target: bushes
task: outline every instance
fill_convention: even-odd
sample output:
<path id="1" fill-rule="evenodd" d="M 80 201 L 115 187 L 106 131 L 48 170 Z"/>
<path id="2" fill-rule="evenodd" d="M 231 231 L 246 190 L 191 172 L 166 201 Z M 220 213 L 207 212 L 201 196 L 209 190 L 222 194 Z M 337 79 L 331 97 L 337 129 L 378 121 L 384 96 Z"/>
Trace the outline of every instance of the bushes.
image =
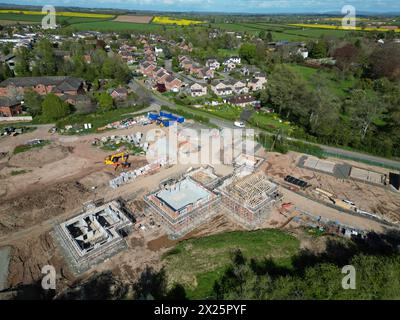
<path id="1" fill-rule="evenodd" d="M 299 141 L 295 141 L 289 140 L 279 135 L 269 135 L 262 133 L 258 136 L 257 141 L 267 149 L 273 151 L 285 154 L 290 150 L 297 152 L 316 156 L 320 158 L 324 157 L 324 151 L 318 146 L 303 142 Z"/>
<path id="2" fill-rule="evenodd" d="M 71 110 L 68 104 L 62 101 L 59 97 L 54 94 L 48 94 L 44 99 L 42 105 L 42 114 L 44 119 L 46 120 L 50 120 L 51 121 L 60 119 L 66 117 L 69 113 L 70 115 Z"/>

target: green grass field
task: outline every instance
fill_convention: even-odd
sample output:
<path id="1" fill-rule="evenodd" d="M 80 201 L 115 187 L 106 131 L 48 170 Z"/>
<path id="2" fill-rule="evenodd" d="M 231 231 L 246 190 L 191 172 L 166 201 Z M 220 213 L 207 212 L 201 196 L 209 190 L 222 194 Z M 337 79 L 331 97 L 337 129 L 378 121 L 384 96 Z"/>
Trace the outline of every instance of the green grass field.
<path id="1" fill-rule="evenodd" d="M 207 112 L 215 116 L 217 116 L 231 121 L 235 121 L 239 119 L 241 114 L 243 110 L 243 108 L 235 106 L 227 105 L 219 105 L 221 106 L 211 107 L 206 107 L 201 109 L 202 111 Z"/>
<path id="2" fill-rule="evenodd" d="M 8 21 L 27 22 L 40 23 L 42 20 L 44 16 L 40 15 L 16 14 L 18 13 L 0 13 L 0 21 L 5 20 L 3 21 Z M 95 22 L 99 22 L 106 21 L 106 19 L 93 18 L 81 17 L 73 17 L 57 16 L 56 21 L 58 24 L 63 23 L 73 24 L 90 22 L 94 23 Z"/>
<path id="3" fill-rule="evenodd" d="M 105 112 L 101 112 L 101 111 L 88 114 L 73 114 L 63 119 L 59 120 L 56 124 L 57 128 L 62 129 L 67 125 L 78 126 L 83 127 L 83 123 L 92 123 L 92 128 L 84 131 L 85 134 L 90 133 L 96 132 L 98 128 L 102 127 L 110 123 L 120 120 L 125 119 L 130 117 L 130 113 L 139 111 L 145 107 L 140 106 L 136 106 L 138 107 L 120 108 Z M 76 134 L 75 130 L 71 130 L 70 134 Z"/>
<path id="4" fill-rule="evenodd" d="M 274 260 L 279 266 L 291 267 L 291 257 L 299 251 L 299 241 L 294 237 L 279 230 L 267 229 L 250 232 L 230 232 L 197 239 L 191 239 L 180 243 L 174 248 L 165 254 L 163 258 L 166 264 L 166 269 L 170 286 L 177 282 L 183 284 L 190 299 L 200 299 L 209 297 L 211 295 L 214 282 L 223 272 L 230 261 L 231 252 L 236 249 L 240 248 L 246 257 L 259 259 L 270 258 Z"/>
<path id="5" fill-rule="evenodd" d="M 219 28 L 223 30 L 238 32 L 246 32 L 254 35 L 258 34 L 262 31 L 271 32 L 274 41 L 280 41 L 284 40 L 291 41 L 305 41 L 321 37 L 322 36 L 329 36 L 342 37 L 349 31 L 341 30 L 317 29 L 303 28 L 281 24 L 271 24 L 262 22 L 252 23 L 223 23 L 213 24 L 213 27 Z"/>
<path id="6" fill-rule="evenodd" d="M 250 124 L 259 128 L 266 130 L 266 131 L 275 132 L 279 129 L 281 129 L 283 133 L 288 134 L 290 134 L 293 129 L 292 125 L 290 123 L 282 121 L 281 123 L 279 116 L 277 114 L 261 112 L 254 112 L 248 121 Z"/>
<path id="7" fill-rule="evenodd" d="M 159 31 L 163 30 L 164 26 L 163 25 L 151 24 L 139 23 L 121 22 L 111 21 L 109 20 L 107 21 L 77 23 L 70 27 L 78 31 L 83 31 L 87 30 L 94 31 L 141 31 L 146 32 Z M 174 28 L 174 26 L 165 26 L 165 28 Z"/>
<path id="8" fill-rule="evenodd" d="M 314 88 L 315 84 L 313 80 L 313 76 L 314 76 L 318 73 L 321 77 L 327 83 L 327 87 L 331 90 L 332 94 L 333 94 L 339 97 L 344 97 L 347 93 L 347 91 L 353 87 L 355 81 L 348 79 L 337 81 L 335 75 L 331 71 L 324 69 L 317 69 L 305 66 L 297 65 L 288 65 L 291 70 L 295 72 L 308 82 L 310 88 Z"/>

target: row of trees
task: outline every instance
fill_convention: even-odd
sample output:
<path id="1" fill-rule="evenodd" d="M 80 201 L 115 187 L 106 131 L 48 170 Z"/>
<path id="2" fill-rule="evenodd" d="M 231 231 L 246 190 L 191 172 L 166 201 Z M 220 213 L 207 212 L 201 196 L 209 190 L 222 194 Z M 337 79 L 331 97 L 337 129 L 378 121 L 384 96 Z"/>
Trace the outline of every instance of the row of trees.
<path id="1" fill-rule="evenodd" d="M 40 76 L 71 75 L 83 78 L 90 81 L 97 79 L 114 79 L 119 83 L 125 83 L 130 77 L 130 71 L 128 67 L 119 57 L 112 55 L 109 56 L 101 47 L 92 45 L 86 45 L 80 42 L 74 44 L 68 43 L 64 44 L 60 49 L 71 53 L 71 57 L 66 59 L 62 55 L 57 57 L 55 49 L 49 40 L 43 39 L 36 44 L 34 49 L 20 48 L 17 54 L 16 59 L 15 73 L 19 76 Z M 85 60 L 85 55 L 89 55 L 91 60 Z"/>
<path id="2" fill-rule="evenodd" d="M 368 81 L 364 80 L 356 81 L 349 93 L 344 96 L 337 95 L 328 82 L 324 73 L 316 73 L 308 83 L 298 74 L 285 65 L 278 65 L 270 76 L 267 89 L 261 93 L 261 99 L 264 105 L 269 105 L 284 118 L 303 128 L 307 134 L 314 136 L 318 142 L 341 146 L 348 146 L 385 156 L 400 156 L 400 134 L 398 130 L 400 123 L 400 83 L 391 82 L 385 78 Z"/>

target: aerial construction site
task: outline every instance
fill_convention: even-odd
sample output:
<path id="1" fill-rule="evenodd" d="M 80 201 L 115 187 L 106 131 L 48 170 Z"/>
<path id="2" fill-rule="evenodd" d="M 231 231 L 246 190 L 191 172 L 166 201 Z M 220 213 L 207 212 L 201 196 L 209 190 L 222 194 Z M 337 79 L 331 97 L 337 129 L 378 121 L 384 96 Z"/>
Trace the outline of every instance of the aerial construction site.
<path id="1" fill-rule="evenodd" d="M 169 248 L 184 240 L 228 231 L 270 228 L 288 229 L 311 226 L 342 236 L 362 235 L 369 231 L 381 231 L 387 228 L 398 228 L 400 221 L 400 194 L 395 182 L 398 171 L 334 158 L 321 159 L 293 152 L 282 154 L 267 151 L 256 143 L 254 155 L 240 149 L 229 162 L 216 149 L 215 154 L 221 161 L 217 163 L 188 163 L 173 162 L 164 154 L 154 155 L 160 148 L 160 141 L 168 138 L 169 126 L 162 126 L 154 119 L 141 116 L 130 127 L 81 135 L 65 135 L 52 131 L 50 125 L 40 125 L 28 133 L 0 138 L 0 198 L 0 251 L 1 255 L 0 276 L 0 290 L 38 281 L 41 276 L 41 266 L 50 264 L 56 268 L 61 291 L 78 279 L 86 279 L 95 273 L 110 270 L 122 279 L 136 279 L 145 266 L 161 267 L 163 263 L 161 257 Z M 200 130 L 204 127 L 196 123 L 180 119 L 176 127 L 178 134 L 178 155 L 186 157 L 199 155 L 205 147 L 200 140 L 190 140 L 184 129 Z M 220 139 L 217 129 L 210 139 Z M 21 146 L 26 146 L 23 152 L 14 152 Z M 145 156 L 153 152 L 151 159 Z"/>

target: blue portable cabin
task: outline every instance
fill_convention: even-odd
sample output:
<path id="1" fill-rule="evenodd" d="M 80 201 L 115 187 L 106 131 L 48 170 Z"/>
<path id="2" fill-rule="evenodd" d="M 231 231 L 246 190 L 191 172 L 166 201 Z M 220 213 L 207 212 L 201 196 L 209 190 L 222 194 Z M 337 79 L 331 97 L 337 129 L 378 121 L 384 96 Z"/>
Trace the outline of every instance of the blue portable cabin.
<path id="1" fill-rule="evenodd" d="M 153 121 L 157 121 L 159 119 L 159 115 L 154 113 L 148 113 L 148 118 Z"/>
<path id="2" fill-rule="evenodd" d="M 177 116 L 171 113 L 167 113 L 162 111 L 158 114 L 148 112 L 148 118 L 153 121 L 157 121 L 158 123 L 162 123 L 165 127 L 169 127 L 174 122 L 183 123 L 185 119 L 183 118 L 185 117 Z"/>

